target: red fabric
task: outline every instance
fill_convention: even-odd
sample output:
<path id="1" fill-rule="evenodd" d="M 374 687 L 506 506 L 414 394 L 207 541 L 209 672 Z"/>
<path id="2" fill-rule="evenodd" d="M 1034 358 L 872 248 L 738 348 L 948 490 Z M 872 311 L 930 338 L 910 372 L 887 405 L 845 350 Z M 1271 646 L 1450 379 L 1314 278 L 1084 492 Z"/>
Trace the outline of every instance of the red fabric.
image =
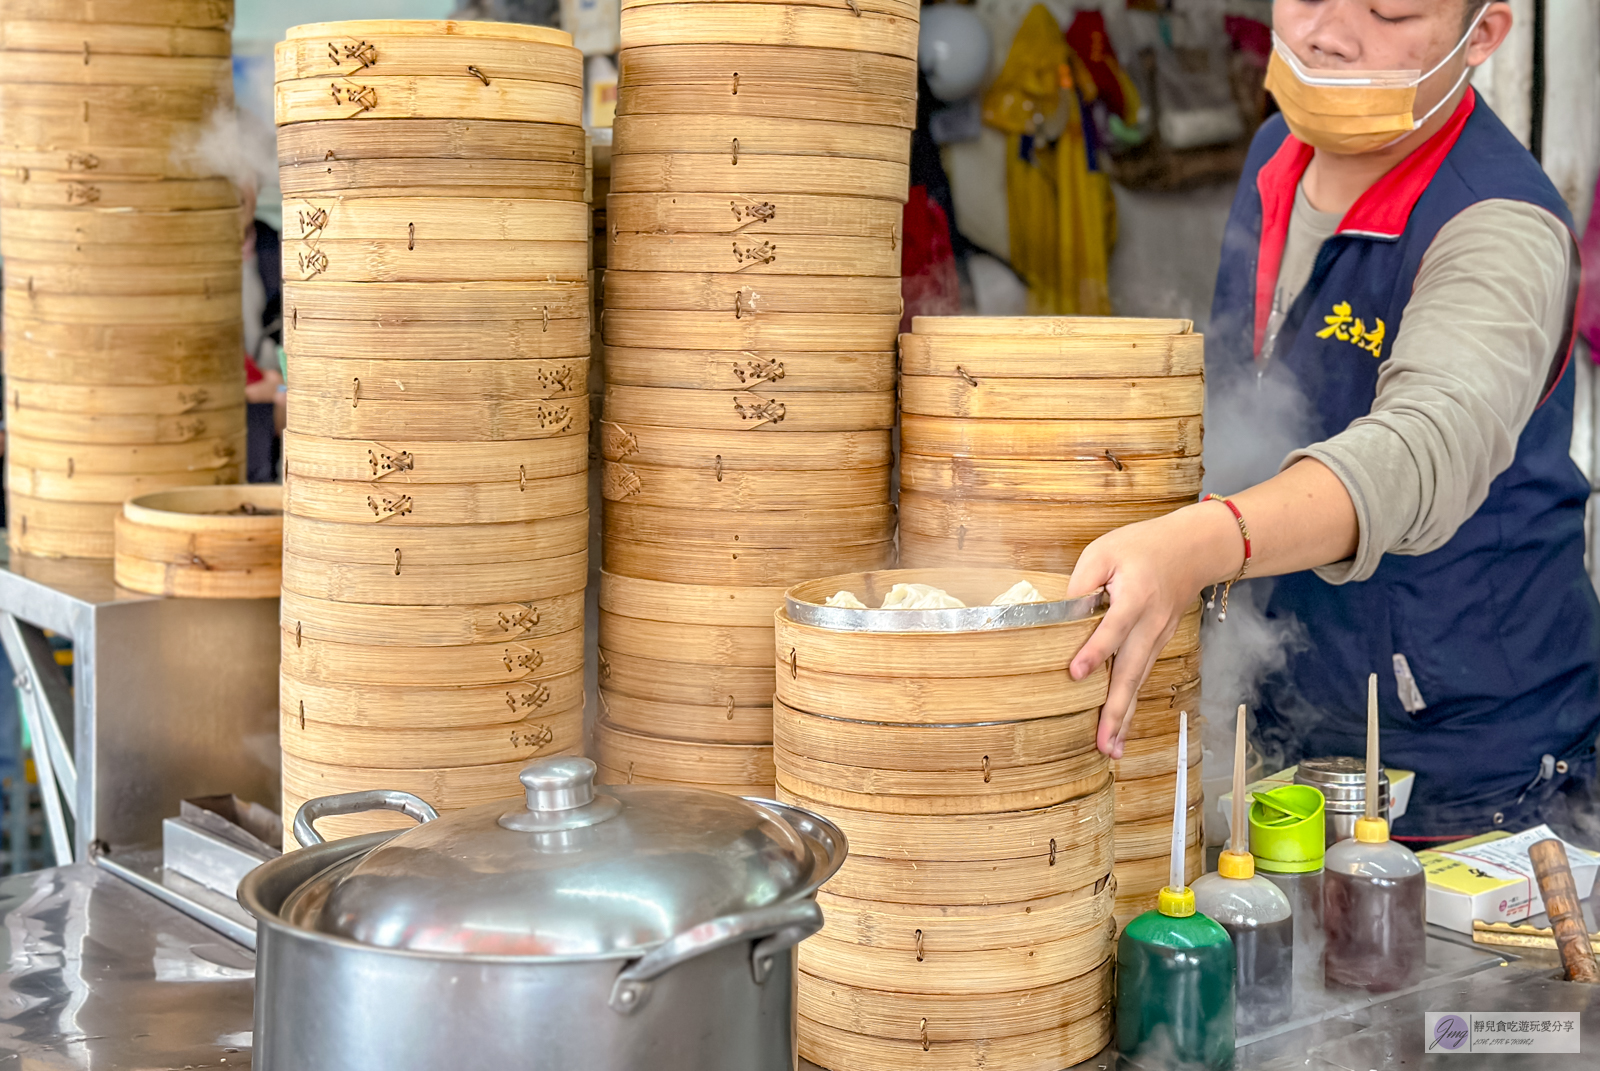
<path id="1" fill-rule="evenodd" d="M 1339 233 L 1356 233 L 1387 238 L 1398 238 L 1407 225 L 1412 210 L 1455 144 L 1476 103 L 1475 91 L 1470 86 L 1457 108 L 1443 127 L 1366 190 L 1346 214 L 1339 227 Z"/>
<path id="2" fill-rule="evenodd" d="M 1255 296 L 1254 353 L 1260 357 L 1271 312 L 1274 292 L 1281 266 L 1296 188 L 1314 153 L 1313 149 L 1292 135 L 1287 136 L 1274 155 L 1257 173 L 1257 186 L 1262 209 Z"/>
<path id="3" fill-rule="evenodd" d="M 1122 87 L 1116 76 L 1117 60 L 1109 40 L 1103 14 L 1097 11 L 1078 11 L 1064 35 L 1067 43 L 1085 65 L 1101 97 L 1111 112 L 1130 122 L 1134 117 L 1127 115 L 1127 106 Z"/>
<path id="4" fill-rule="evenodd" d="M 246 355 L 244 360 L 246 379 L 246 384 L 250 385 L 264 380 L 264 374 L 250 357 Z"/>
<path id="5" fill-rule="evenodd" d="M 909 332 L 911 318 L 918 315 L 952 315 L 960 312 L 960 292 L 948 217 L 941 206 L 929 197 L 925 185 L 911 186 L 903 214 L 902 257 L 902 290 L 903 312 L 900 331 Z"/>
<path id="6" fill-rule="evenodd" d="M 1578 303 L 1577 333 L 1582 335 L 1591 347 L 1591 358 L 1600 364 L 1600 185 L 1596 186 L 1594 203 L 1584 236 L 1580 244 L 1581 263 L 1589 269 L 1582 273 Z"/>

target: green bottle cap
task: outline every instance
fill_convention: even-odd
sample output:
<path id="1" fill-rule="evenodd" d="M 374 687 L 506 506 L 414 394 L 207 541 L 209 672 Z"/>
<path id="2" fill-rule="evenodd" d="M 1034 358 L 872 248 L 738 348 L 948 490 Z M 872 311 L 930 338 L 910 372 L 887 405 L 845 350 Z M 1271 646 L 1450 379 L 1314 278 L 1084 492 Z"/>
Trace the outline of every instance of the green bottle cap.
<path id="1" fill-rule="evenodd" d="M 1325 850 L 1325 799 L 1321 791 L 1311 786 L 1288 785 L 1255 794 L 1249 814 L 1251 850 L 1259 870 L 1280 873 L 1308 873 L 1322 868 Z"/>

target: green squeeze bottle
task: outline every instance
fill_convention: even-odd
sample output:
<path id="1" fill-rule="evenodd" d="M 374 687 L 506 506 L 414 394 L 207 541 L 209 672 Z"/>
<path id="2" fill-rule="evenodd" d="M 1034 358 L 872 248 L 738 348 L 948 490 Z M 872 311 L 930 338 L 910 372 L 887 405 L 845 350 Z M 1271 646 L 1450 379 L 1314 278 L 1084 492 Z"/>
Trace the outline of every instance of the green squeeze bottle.
<path id="1" fill-rule="evenodd" d="M 1196 913 L 1194 893 L 1184 883 L 1185 811 L 1187 791 L 1187 713 L 1180 718 L 1170 884 L 1160 891 L 1158 909 L 1140 914 L 1126 925 L 1117 944 L 1116 1003 L 1117 1045 L 1122 1064 L 1157 1071 L 1220 1071 L 1234 1067 L 1236 956 L 1231 938 L 1218 922 Z"/>

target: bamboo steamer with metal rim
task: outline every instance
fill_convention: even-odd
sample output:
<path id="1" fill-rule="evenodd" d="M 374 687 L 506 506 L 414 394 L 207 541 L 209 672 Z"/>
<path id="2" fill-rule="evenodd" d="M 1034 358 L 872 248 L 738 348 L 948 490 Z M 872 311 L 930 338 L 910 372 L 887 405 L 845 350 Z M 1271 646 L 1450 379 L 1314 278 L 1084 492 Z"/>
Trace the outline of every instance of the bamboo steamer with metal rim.
<path id="1" fill-rule="evenodd" d="M 725 711 L 728 707 L 760 709 L 768 727 L 766 740 L 770 741 L 771 707 L 773 683 L 770 667 L 707 666 L 631 656 L 609 651 L 602 645 L 599 650 L 598 672 L 600 684 L 610 694 L 653 703 L 667 703 Z"/>
<path id="2" fill-rule="evenodd" d="M 737 706 L 731 701 L 725 705 L 699 705 L 642 699 L 613 691 L 602 685 L 599 695 L 602 716 L 619 729 L 649 736 L 664 736 L 684 740 L 738 744 L 770 744 L 772 735 L 772 713 L 770 705 Z"/>
<path id="3" fill-rule="evenodd" d="M 892 460 L 890 432 L 888 428 L 829 432 L 790 432 L 780 436 L 734 436 L 713 429 L 670 427 L 639 423 L 621 423 L 609 416 L 599 424 L 600 454 L 607 462 L 625 462 L 665 468 L 725 468 L 743 467 L 769 472 L 888 468 Z"/>
<path id="4" fill-rule="evenodd" d="M 423 727 L 362 727 L 303 720 L 288 710 L 280 717 L 280 738 L 284 753 L 325 762 L 330 756 L 355 765 L 382 768 L 392 764 L 401 768 L 444 762 L 466 765 L 491 764 L 535 758 L 545 754 L 581 749 L 583 742 L 583 708 L 581 703 L 563 710 L 544 711 L 515 722 L 477 726 Z"/>
<path id="5" fill-rule="evenodd" d="M 730 238 L 736 235 L 778 235 L 877 238 L 899 243 L 903 211 L 895 202 L 858 196 L 748 190 L 738 192 L 682 192 L 671 194 L 614 192 L 609 194 L 606 218 L 607 233 L 614 239 L 624 233 L 709 234 Z"/>
<path id="6" fill-rule="evenodd" d="M 305 680 L 283 671 L 280 675 L 280 710 L 287 716 L 321 723 L 370 728 L 418 728 L 439 729 L 511 724 L 544 712 L 581 706 L 583 699 L 582 668 L 546 677 L 503 684 L 431 688 L 358 685 Z"/>
<path id="7" fill-rule="evenodd" d="M 477 604 L 394 605 L 340 602 L 305 596 L 286 588 L 282 594 L 281 624 L 286 632 L 330 641 L 372 645 L 393 644 L 451 646 L 529 639 L 557 634 L 582 626 L 583 592 L 578 587 L 572 591 L 524 601 L 499 601 Z"/>
<path id="8" fill-rule="evenodd" d="M 162 492 L 128 500 L 114 523 L 114 577 L 119 586 L 143 593 L 174 596 L 222 598 L 276 598 L 281 587 L 282 524 L 281 486 L 258 484 Z"/>
<path id="9" fill-rule="evenodd" d="M 632 776 L 626 783 L 637 783 L 644 777 L 690 784 L 767 786 L 766 795 L 770 795 L 774 777 L 773 751 L 770 745 L 710 743 L 635 733 L 622 729 L 600 717 L 594 727 L 597 760 L 603 768 Z"/>

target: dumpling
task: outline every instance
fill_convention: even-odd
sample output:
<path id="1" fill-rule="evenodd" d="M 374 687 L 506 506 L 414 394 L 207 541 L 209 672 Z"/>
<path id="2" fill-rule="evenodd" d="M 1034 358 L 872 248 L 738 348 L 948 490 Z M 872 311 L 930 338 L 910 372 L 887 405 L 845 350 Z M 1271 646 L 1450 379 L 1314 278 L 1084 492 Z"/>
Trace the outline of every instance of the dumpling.
<path id="1" fill-rule="evenodd" d="M 966 605 L 941 589 L 925 584 L 902 584 L 893 585 L 883 601 L 880 608 L 889 609 L 918 610 L 956 608 L 962 608 Z"/>
<path id="2" fill-rule="evenodd" d="M 993 600 L 991 604 L 997 606 L 1040 603 L 1049 601 L 1036 587 L 1026 580 L 1021 580 Z"/>
<path id="3" fill-rule="evenodd" d="M 847 590 L 842 590 L 825 599 L 825 606 L 832 607 L 864 610 L 869 608 L 851 592 Z"/>

